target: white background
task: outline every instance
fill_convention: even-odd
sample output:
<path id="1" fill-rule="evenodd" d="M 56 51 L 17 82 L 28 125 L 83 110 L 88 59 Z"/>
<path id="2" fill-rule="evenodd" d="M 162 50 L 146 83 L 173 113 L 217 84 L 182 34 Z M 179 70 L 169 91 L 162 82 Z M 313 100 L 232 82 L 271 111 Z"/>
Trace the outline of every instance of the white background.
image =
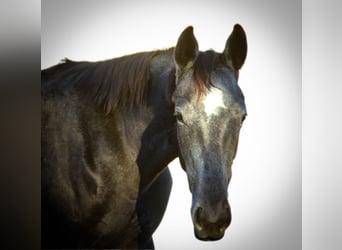
<path id="1" fill-rule="evenodd" d="M 55 64 L 65 57 L 75 60 L 100 60 L 137 52 L 171 47 L 175 45 L 179 35 L 186 26 L 192 25 L 201 50 L 211 49 L 222 51 L 226 41 L 235 23 L 240 23 L 246 31 L 249 46 L 246 62 L 240 73 L 239 84 L 245 94 L 248 116 L 241 131 L 238 154 L 233 166 L 233 176 L 229 189 L 229 199 L 232 210 L 233 220 L 223 239 L 216 242 L 202 242 L 195 239 L 190 215 L 191 196 L 188 189 L 185 173 L 181 169 L 176 159 L 171 166 L 174 183 L 168 208 L 164 218 L 154 237 L 156 249 L 300 249 L 301 235 L 301 6 L 300 1 L 202 1 L 150 1 L 42 1 L 41 67 L 45 68 Z"/>

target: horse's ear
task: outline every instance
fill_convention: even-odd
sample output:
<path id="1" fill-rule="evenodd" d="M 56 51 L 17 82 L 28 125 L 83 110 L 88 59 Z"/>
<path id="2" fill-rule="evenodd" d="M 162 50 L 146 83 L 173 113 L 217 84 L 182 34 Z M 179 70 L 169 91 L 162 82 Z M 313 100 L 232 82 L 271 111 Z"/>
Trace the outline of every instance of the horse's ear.
<path id="1" fill-rule="evenodd" d="M 247 41 L 245 32 L 242 27 L 238 24 L 235 24 L 234 28 L 227 41 L 226 44 L 223 54 L 227 65 L 231 67 L 236 70 L 239 70 L 242 66 L 243 65 L 246 58 L 247 52 Z"/>
<path id="2" fill-rule="evenodd" d="M 198 55 L 198 44 L 196 39 L 193 33 L 193 28 L 194 27 L 190 26 L 183 31 L 178 39 L 177 45 L 176 46 L 174 55 L 175 61 L 178 67 L 180 68 L 184 68 L 189 67 L 193 65 Z"/>

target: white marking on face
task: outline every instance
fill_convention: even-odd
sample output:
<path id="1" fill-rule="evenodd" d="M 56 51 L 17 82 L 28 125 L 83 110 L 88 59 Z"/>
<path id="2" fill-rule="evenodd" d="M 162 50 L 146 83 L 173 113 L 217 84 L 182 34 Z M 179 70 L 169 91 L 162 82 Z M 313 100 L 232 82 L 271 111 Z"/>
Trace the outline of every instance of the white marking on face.
<path id="1" fill-rule="evenodd" d="M 203 103 L 205 108 L 205 112 L 208 117 L 212 116 L 213 115 L 217 115 L 219 108 L 225 108 L 224 100 L 222 91 L 216 88 L 213 88 L 205 95 Z"/>

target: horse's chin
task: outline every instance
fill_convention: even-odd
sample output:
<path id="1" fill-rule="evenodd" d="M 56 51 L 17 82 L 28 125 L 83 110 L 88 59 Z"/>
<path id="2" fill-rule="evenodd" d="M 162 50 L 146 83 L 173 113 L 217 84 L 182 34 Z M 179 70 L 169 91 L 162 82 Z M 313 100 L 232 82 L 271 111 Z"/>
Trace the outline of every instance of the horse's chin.
<path id="1" fill-rule="evenodd" d="M 209 231 L 201 230 L 201 231 L 194 229 L 194 233 L 197 239 L 203 241 L 216 241 L 222 239 L 225 233 L 223 230 L 223 232 L 217 231 Z"/>

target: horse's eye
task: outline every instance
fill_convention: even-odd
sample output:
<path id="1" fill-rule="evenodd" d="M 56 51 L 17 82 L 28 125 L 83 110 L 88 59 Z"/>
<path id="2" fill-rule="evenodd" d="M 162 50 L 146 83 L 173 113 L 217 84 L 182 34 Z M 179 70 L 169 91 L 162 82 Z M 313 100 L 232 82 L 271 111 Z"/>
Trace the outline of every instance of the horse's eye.
<path id="1" fill-rule="evenodd" d="M 247 115 L 246 114 L 244 115 L 243 116 L 241 120 L 241 125 L 245 120 Z"/>
<path id="2" fill-rule="evenodd" d="M 175 111 L 174 115 L 179 123 L 184 124 L 184 120 L 182 115 L 179 111 Z"/>

